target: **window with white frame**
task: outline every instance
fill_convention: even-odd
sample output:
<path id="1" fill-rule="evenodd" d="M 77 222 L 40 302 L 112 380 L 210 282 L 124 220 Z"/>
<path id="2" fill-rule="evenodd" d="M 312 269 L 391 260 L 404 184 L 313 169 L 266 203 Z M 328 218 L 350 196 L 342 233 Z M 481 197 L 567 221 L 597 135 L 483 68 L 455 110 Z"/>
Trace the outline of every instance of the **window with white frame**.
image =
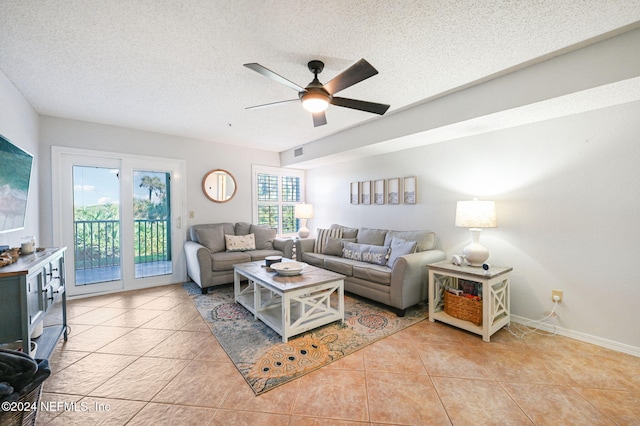
<path id="1" fill-rule="evenodd" d="M 253 223 L 260 224 L 268 224 L 272 228 L 276 229 L 279 235 L 295 234 L 300 226 L 299 219 L 295 218 L 294 210 L 296 204 L 304 203 L 304 170 L 290 169 L 255 165 L 252 167 L 253 181 Z"/>

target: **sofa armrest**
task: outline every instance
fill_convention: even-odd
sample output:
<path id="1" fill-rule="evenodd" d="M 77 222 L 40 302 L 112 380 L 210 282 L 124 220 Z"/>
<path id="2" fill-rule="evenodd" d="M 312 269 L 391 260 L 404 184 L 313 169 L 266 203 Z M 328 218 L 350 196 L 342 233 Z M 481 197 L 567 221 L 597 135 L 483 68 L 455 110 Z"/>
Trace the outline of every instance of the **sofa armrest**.
<path id="1" fill-rule="evenodd" d="M 186 241 L 184 247 L 187 266 L 187 270 L 188 276 L 202 288 L 206 287 L 211 280 L 212 268 L 212 262 L 210 250 L 204 246 L 194 241 Z"/>
<path id="2" fill-rule="evenodd" d="M 282 238 L 276 238 L 273 243 L 274 249 L 278 250 L 283 252 L 283 257 L 291 260 L 293 251 L 294 243 L 293 239 L 289 238 L 286 239 Z"/>
<path id="3" fill-rule="evenodd" d="M 390 295 L 393 306 L 400 306 L 404 309 L 416 303 L 427 299 L 428 289 L 428 264 L 440 261 L 446 258 L 445 252 L 440 250 L 429 250 L 401 256 L 400 256 L 393 265 L 391 283 Z"/>
<path id="4" fill-rule="evenodd" d="M 302 238 L 295 240 L 296 252 L 296 259 L 294 260 L 302 261 L 302 257 L 303 253 L 308 252 L 313 252 L 315 244 L 315 238 Z"/>

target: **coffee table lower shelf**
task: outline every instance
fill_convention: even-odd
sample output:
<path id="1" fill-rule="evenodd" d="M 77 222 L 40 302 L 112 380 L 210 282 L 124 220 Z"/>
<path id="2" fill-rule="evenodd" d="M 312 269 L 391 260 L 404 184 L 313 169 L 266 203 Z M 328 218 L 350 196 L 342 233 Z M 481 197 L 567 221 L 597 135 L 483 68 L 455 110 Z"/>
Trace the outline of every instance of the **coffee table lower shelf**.
<path id="1" fill-rule="evenodd" d="M 287 279 L 282 277 L 272 279 L 268 276 L 264 277 L 254 275 L 249 267 L 245 269 L 241 266 L 235 268 L 234 279 L 234 287 L 235 301 L 243 306 L 253 314 L 256 319 L 260 320 L 280 335 L 285 343 L 291 337 L 332 322 L 344 320 L 344 281 L 338 274 L 325 282 L 315 283 L 311 280 L 305 284 L 295 283 L 286 284 Z"/>

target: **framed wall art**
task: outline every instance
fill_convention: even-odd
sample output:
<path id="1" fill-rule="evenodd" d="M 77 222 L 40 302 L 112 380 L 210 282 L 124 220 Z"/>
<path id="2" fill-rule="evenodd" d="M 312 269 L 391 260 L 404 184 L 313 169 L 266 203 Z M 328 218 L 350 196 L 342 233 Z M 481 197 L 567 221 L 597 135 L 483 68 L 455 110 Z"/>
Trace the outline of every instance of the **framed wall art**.
<path id="1" fill-rule="evenodd" d="M 385 189 L 386 187 L 384 178 L 379 180 L 375 180 L 373 184 L 373 203 L 377 205 L 385 205 Z"/>
<path id="2" fill-rule="evenodd" d="M 367 205 L 371 204 L 371 181 L 363 181 L 365 182 L 361 182 L 361 204 Z"/>
<path id="3" fill-rule="evenodd" d="M 416 176 L 411 177 L 405 177 L 403 185 L 403 204 L 417 204 L 416 193 Z"/>
<path id="4" fill-rule="evenodd" d="M 400 200 L 400 178 L 391 178 L 387 180 L 387 204 L 395 205 L 399 204 Z"/>
<path id="5" fill-rule="evenodd" d="M 350 186 L 350 203 L 353 204 L 359 204 L 360 202 L 360 186 L 359 182 L 352 182 Z"/>

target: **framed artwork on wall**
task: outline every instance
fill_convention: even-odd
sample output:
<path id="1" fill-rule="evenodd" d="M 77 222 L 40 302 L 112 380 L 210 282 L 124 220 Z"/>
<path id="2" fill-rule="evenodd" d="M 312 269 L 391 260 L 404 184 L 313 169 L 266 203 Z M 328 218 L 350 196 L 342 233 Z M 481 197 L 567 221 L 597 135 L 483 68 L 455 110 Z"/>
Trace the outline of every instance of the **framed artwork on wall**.
<path id="1" fill-rule="evenodd" d="M 403 204 L 417 204 L 416 193 L 416 176 L 411 177 L 405 177 L 403 187 L 404 190 L 403 195 Z"/>
<path id="2" fill-rule="evenodd" d="M 371 204 L 371 181 L 365 181 L 361 183 L 361 204 L 363 204 L 367 205 Z"/>
<path id="3" fill-rule="evenodd" d="M 377 205 L 381 205 L 385 204 L 385 187 L 386 187 L 384 178 L 379 180 L 375 180 L 373 184 L 373 203 Z"/>
<path id="4" fill-rule="evenodd" d="M 387 180 L 387 203 L 391 205 L 395 205 L 399 204 L 400 200 L 400 178 L 391 178 Z"/>
<path id="5" fill-rule="evenodd" d="M 360 202 L 360 186 L 359 182 L 352 182 L 350 186 L 350 203 L 353 204 L 359 204 Z"/>

